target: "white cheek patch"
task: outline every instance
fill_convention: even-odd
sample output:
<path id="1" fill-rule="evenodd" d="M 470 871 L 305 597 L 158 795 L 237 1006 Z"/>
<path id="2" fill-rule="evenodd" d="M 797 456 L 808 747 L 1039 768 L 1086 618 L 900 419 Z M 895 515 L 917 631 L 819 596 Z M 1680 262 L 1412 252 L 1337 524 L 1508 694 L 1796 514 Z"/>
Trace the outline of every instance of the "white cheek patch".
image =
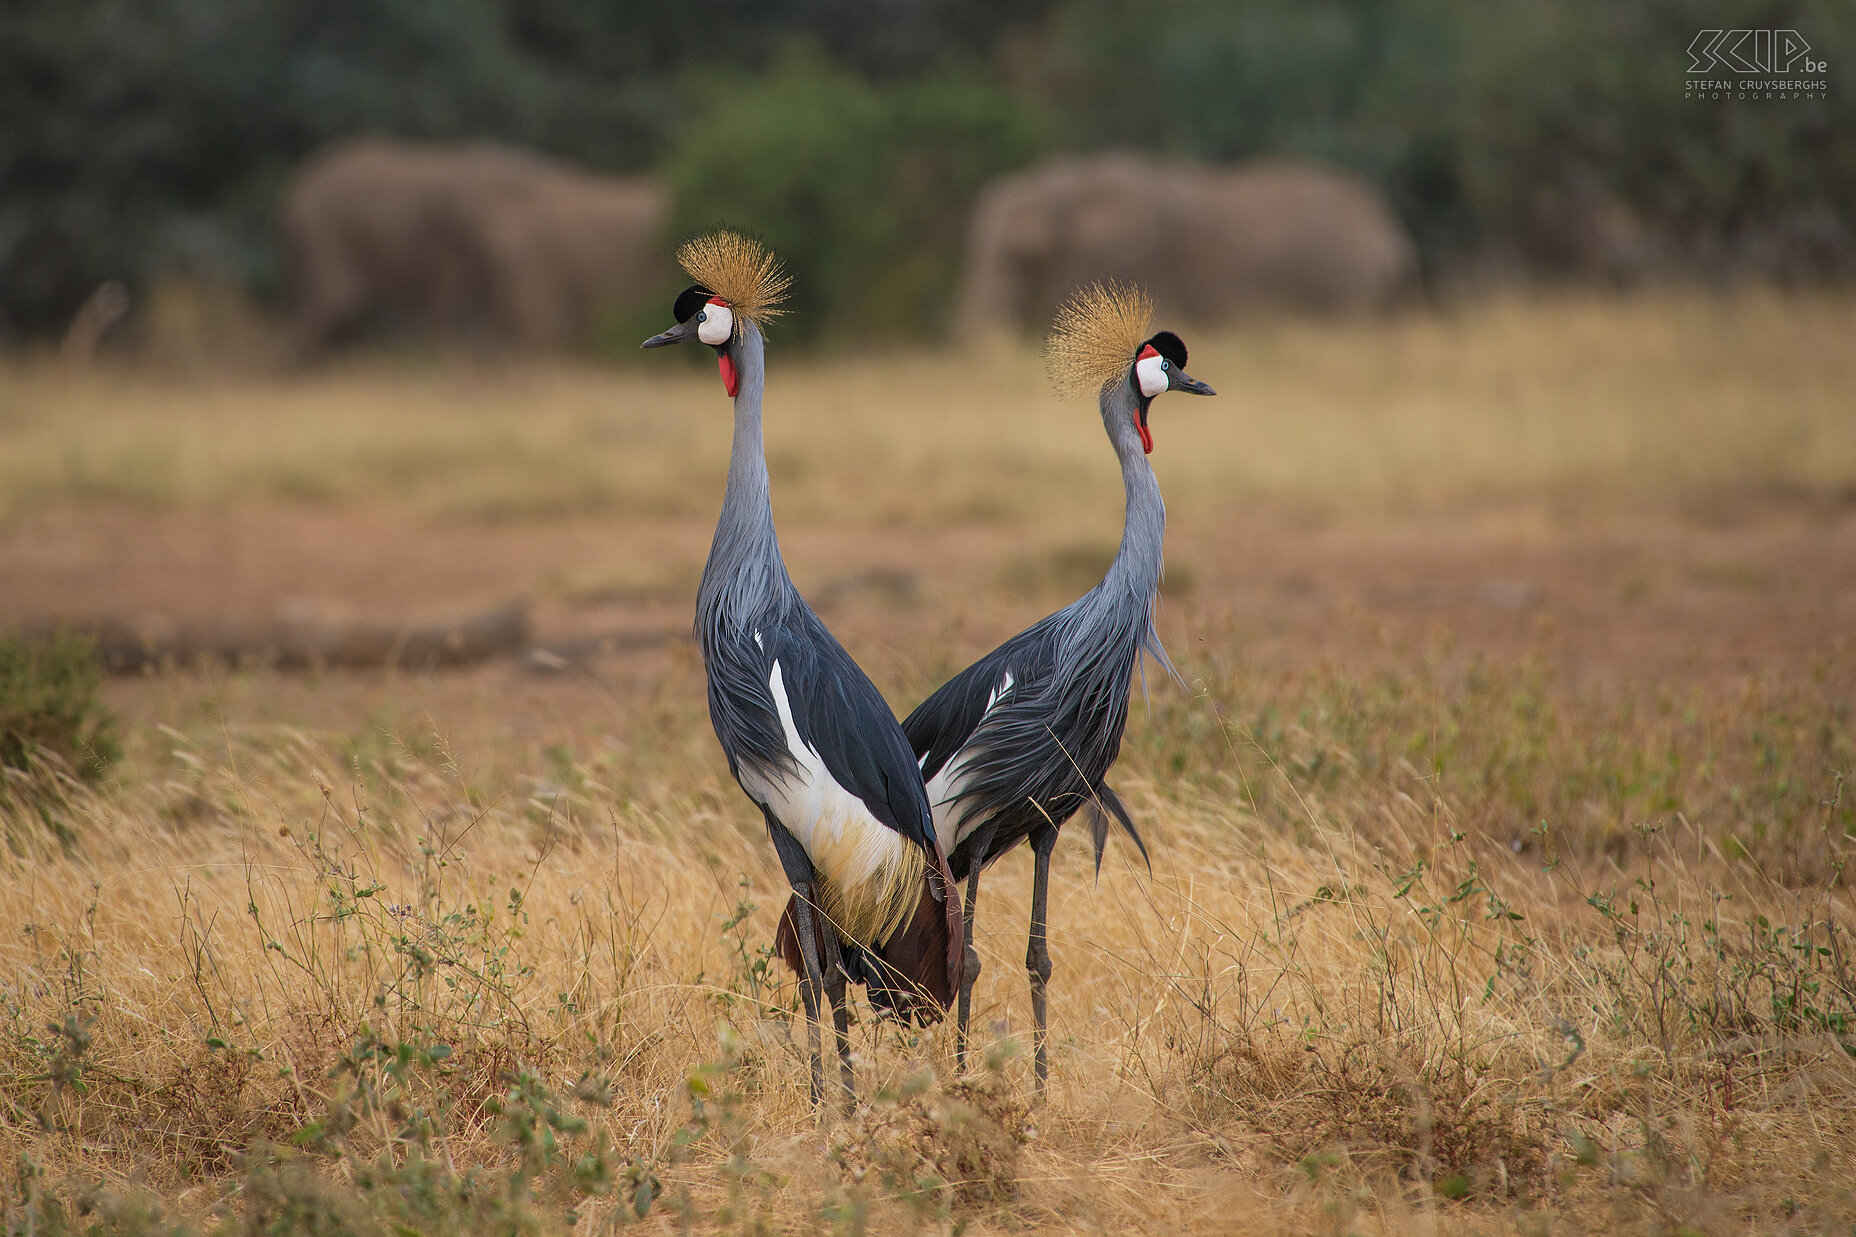
<path id="1" fill-rule="evenodd" d="M 726 306 L 711 303 L 705 306 L 702 311 L 703 319 L 698 325 L 697 336 L 701 342 L 712 345 L 720 345 L 728 342 L 732 335 L 732 311 Z"/>
<path id="2" fill-rule="evenodd" d="M 1163 367 L 1165 363 L 1163 356 L 1154 355 L 1137 361 L 1135 368 L 1137 380 L 1141 393 L 1147 398 L 1151 399 L 1168 389 L 1168 374 Z"/>

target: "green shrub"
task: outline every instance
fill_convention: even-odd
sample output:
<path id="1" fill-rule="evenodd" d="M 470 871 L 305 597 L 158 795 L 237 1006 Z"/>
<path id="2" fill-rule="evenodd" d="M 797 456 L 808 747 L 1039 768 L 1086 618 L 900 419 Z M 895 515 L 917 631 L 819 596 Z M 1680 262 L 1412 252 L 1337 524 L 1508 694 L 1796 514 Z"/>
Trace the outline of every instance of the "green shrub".
<path id="1" fill-rule="evenodd" d="M 722 223 L 756 233 L 779 255 L 794 278 L 789 319 L 780 323 L 783 338 L 815 337 L 827 329 L 854 331 L 858 339 L 930 334 L 941 328 L 958 269 L 971 197 L 989 177 L 1027 162 L 1042 148 L 1042 126 L 1027 105 L 973 73 L 949 68 L 880 87 L 802 47 L 784 54 L 766 74 L 735 83 L 704 81 L 699 93 L 708 109 L 680 135 L 663 168 L 676 196 L 674 228 L 688 236 Z"/>
<path id="2" fill-rule="evenodd" d="M 97 699 L 102 675 L 92 638 L 62 626 L 48 639 L 30 639 L 15 633 L 0 635 L 0 764 L 17 769 L 27 769 L 36 757 L 51 755 L 88 780 L 97 780 L 120 754 L 113 714 Z"/>

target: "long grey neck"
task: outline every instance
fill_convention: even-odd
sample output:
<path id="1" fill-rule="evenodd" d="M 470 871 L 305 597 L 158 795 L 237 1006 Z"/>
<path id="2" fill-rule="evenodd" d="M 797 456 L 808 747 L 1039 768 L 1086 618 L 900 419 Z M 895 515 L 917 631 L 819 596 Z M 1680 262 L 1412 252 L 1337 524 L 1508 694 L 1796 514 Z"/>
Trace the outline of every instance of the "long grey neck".
<path id="1" fill-rule="evenodd" d="M 1126 499 L 1123 539 L 1102 583 L 1104 593 L 1118 600 L 1128 596 L 1150 607 L 1162 575 L 1165 513 L 1158 483 L 1146 456 L 1135 423 L 1140 403 L 1130 381 L 1125 379 L 1104 393 L 1101 400 L 1104 422 L 1121 463 Z"/>
<path id="2" fill-rule="evenodd" d="M 724 616 L 744 622 L 770 602 L 784 597 L 792 587 L 781 557 L 772 515 L 762 433 L 762 398 L 764 386 L 764 339 L 754 323 L 742 321 L 740 335 L 731 348 L 738 376 L 730 466 L 724 501 L 698 594 L 698 624 Z"/>

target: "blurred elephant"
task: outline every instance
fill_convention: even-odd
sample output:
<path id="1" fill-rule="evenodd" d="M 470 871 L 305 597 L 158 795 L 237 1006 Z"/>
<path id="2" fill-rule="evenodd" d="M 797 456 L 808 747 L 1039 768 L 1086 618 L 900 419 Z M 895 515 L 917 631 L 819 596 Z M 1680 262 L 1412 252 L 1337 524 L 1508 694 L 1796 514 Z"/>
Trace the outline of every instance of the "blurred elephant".
<path id="1" fill-rule="evenodd" d="M 1067 294 L 1092 280 L 1113 278 L 1147 287 L 1169 320 L 1224 318 L 1260 309 L 1330 314 L 1384 307 L 1413 286 L 1417 268 L 1413 242 L 1380 194 L 1363 180 L 1320 163 L 1263 159 L 1225 168 L 1118 152 L 1080 157 L 1059 157 L 995 181 L 983 191 L 974 211 L 956 324 L 966 333 L 1044 325 Z"/>
<path id="2" fill-rule="evenodd" d="M 541 156 L 489 144 L 427 145 L 366 137 L 336 144 L 312 156 L 292 177 L 280 197 L 279 222 L 296 303 L 293 337 L 299 355 L 312 353 L 375 313 L 394 313 L 437 331 L 486 333 L 526 347 L 556 348 L 582 341 L 603 309 L 633 306 L 669 278 L 661 234 L 669 209 L 668 195 L 647 179 L 598 177 Z"/>

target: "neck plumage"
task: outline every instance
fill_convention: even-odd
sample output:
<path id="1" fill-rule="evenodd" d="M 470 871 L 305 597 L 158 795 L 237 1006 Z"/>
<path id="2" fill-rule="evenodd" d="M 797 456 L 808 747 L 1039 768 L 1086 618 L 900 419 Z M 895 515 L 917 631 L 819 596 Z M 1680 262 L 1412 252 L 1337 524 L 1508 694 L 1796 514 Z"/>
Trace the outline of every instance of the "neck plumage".
<path id="1" fill-rule="evenodd" d="M 792 590 L 780 553 L 772 517 L 762 432 L 762 397 L 764 386 L 764 340 L 755 324 L 744 321 L 731 351 L 739 376 L 734 406 L 734 433 L 725 498 L 698 594 L 698 618 L 724 616 L 744 621 L 769 601 L 779 599 Z"/>
<path id="2" fill-rule="evenodd" d="M 1125 379 L 1101 396 L 1104 419 L 1121 463 L 1126 499 L 1123 539 L 1103 581 L 1103 592 L 1118 599 L 1130 596 L 1150 608 L 1162 575 L 1165 513 L 1159 487 L 1134 425 L 1140 405 L 1130 382 Z"/>

